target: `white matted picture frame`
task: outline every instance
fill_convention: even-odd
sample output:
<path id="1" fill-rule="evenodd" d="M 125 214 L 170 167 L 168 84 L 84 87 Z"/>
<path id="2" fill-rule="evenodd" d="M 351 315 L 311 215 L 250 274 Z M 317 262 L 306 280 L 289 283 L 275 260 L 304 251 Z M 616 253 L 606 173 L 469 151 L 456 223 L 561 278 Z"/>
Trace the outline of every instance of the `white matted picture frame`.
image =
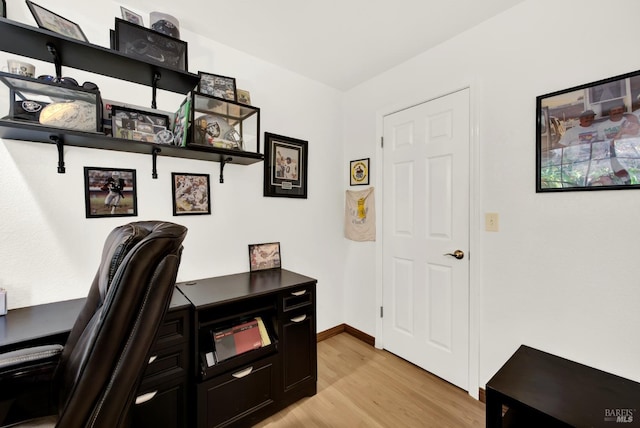
<path id="1" fill-rule="evenodd" d="M 369 185 L 369 170 L 370 158 L 363 158 L 365 159 L 352 160 L 350 163 L 350 186 L 365 185 Z"/>
<path id="2" fill-rule="evenodd" d="M 120 8 L 121 10 L 122 18 L 126 21 L 142 26 L 144 26 L 143 17 L 140 15 L 122 6 Z"/>
<path id="3" fill-rule="evenodd" d="M 269 243 L 251 244 L 248 247 L 249 251 L 250 269 L 251 272 L 263 270 L 280 269 L 281 267 L 280 242 L 273 242 Z"/>

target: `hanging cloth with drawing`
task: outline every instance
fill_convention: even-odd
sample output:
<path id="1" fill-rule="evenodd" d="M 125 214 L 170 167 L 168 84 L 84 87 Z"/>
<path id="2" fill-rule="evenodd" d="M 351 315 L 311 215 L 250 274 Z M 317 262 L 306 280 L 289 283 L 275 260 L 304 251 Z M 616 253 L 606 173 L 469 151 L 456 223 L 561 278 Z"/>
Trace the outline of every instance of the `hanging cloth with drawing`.
<path id="1" fill-rule="evenodd" d="M 351 240 L 358 241 L 375 241 L 376 235 L 375 210 L 374 188 L 371 187 L 365 190 L 359 191 L 346 190 L 345 213 L 345 237 Z"/>

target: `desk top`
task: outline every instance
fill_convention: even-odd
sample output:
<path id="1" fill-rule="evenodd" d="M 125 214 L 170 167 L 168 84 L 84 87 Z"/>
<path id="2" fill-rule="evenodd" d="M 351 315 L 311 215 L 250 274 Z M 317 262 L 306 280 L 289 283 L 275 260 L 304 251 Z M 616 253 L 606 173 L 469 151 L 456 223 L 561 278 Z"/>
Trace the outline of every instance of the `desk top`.
<path id="1" fill-rule="evenodd" d="M 85 298 L 63 301 L 9 310 L 5 316 L 0 316 L 0 352 L 5 352 L 20 347 L 54 343 L 64 343 L 68 334 L 85 302 Z M 170 305 L 172 309 L 178 308 L 190 304 L 182 294 L 174 290 Z"/>
<path id="2" fill-rule="evenodd" d="M 617 416 L 626 414 L 632 418 L 622 425 L 626 427 L 640 427 L 640 383 L 635 382 L 609 373 L 522 345 L 487 384 L 487 391 L 492 390 L 509 399 L 539 411 L 567 424 L 577 427 L 611 427 L 616 425 Z"/>
<path id="3" fill-rule="evenodd" d="M 247 272 L 178 283 L 176 286 L 197 309 L 204 308 L 245 298 L 249 296 L 258 296 L 276 291 L 307 284 L 315 284 L 318 280 L 284 269 L 275 269 L 251 272 Z"/>

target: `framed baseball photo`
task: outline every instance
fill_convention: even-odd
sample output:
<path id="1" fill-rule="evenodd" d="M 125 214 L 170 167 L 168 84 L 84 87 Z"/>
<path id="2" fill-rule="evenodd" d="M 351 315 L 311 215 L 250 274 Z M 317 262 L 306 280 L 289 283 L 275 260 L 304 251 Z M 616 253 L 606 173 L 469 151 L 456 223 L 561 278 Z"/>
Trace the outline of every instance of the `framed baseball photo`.
<path id="1" fill-rule="evenodd" d="M 172 173 L 173 216 L 211 214 L 210 182 L 210 178 L 209 174 L 180 173 Z"/>
<path id="2" fill-rule="evenodd" d="M 49 30 L 67 37 L 88 43 L 88 40 L 79 25 L 36 4 L 29 0 L 25 0 L 39 27 L 45 29 Z"/>
<path id="3" fill-rule="evenodd" d="M 308 142 L 306 141 L 265 132 L 264 188 L 264 196 L 274 197 L 307 198 L 307 176 L 308 154 Z"/>
<path id="4" fill-rule="evenodd" d="M 92 167 L 84 167 L 86 218 L 137 216 L 136 171 L 131 169 Z"/>
<path id="5" fill-rule="evenodd" d="M 249 246 L 250 272 L 254 271 L 274 269 L 281 269 L 280 242 L 271 242 L 273 243 L 251 244 Z"/>

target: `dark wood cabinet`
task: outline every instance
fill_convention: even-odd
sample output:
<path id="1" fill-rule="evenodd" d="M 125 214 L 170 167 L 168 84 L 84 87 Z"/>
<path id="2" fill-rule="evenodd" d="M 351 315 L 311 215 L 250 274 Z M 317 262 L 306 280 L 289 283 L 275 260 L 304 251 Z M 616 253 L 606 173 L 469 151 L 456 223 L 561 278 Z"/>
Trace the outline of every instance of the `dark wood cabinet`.
<path id="1" fill-rule="evenodd" d="M 317 389 L 316 304 L 316 280 L 287 270 L 271 270 L 249 273 L 244 273 L 181 283 L 176 285 L 193 305 L 194 315 L 193 336 L 195 340 L 194 371 L 196 399 L 197 428 L 207 428 L 229 426 L 250 426 L 303 397 L 314 395 Z M 264 322 L 271 341 L 270 345 L 243 353 L 220 362 L 213 363 L 206 355 L 215 352 L 212 332 L 221 327 L 237 324 L 259 316 Z"/>

